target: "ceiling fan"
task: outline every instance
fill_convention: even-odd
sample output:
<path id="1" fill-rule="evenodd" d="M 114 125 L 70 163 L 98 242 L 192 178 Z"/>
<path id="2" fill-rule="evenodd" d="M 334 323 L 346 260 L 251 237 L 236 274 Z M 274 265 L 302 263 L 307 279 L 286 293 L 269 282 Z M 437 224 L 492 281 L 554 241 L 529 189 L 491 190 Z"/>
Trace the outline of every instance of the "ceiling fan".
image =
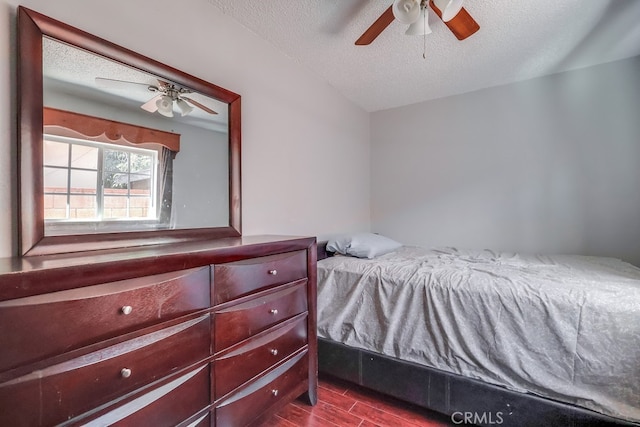
<path id="1" fill-rule="evenodd" d="M 106 88 L 123 89 L 138 88 L 143 87 L 152 92 L 157 93 L 155 96 L 141 106 L 142 109 L 151 113 L 157 112 L 162 115 L 168 117 L 173 117 L 174 113 L 173 108 L 175 103 L 180 111 L 182 117 L 192 113 L 194 106 L 210 114 L 218 114 L 217 112 L 185 95 L 194 92 L 188 89 L 179 87 L 173 84 L 157 79 L 158 85 L 156 86 L 145 83 L 141 83 L 96 77 L 95 80 L 97 86 Z"/>
<path id="2" fill-rule="evenodd" d="M 479 25 L 463 7 L 463 0 L 395 0 L 391 6 L 369 27 L 355 43 L 357 45 L 367 45 L 373 42 L 395 19 L 404 24 L 410 25 L 406 34 L 411 35 L 420 35 L 429 34 L 431 31 L 428 25 L 427 10 L 430 5 L 437 16 L 441 18 L 458 40 L 464 40 L 479 30 Z"/>

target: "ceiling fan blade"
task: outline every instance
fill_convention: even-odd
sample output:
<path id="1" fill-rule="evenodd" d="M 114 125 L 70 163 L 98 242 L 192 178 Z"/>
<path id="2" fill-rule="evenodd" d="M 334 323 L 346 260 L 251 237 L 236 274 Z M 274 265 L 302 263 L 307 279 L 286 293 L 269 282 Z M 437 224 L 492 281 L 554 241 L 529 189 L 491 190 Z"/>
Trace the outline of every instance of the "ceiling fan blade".
<path id="1" fill-rule="evenodd" d="M 139 88 L 144 88 L 148 90 L 157 90 L 157 87 L 146 83 L 141 83 L 128 81 L 118 80 L 106 78 L 96 77 L 95 82 L 98 87 L 106 88 L 119 89 L 129 89 L 134 87 Z"/>
<path id="2" fill-rule="evenodd" d="M 186 101 L 201 109 L 210 114 L 218 114 L 217 112 L 190 98 L 183 96 L 180 98 Z"/>
<path id="3" fill-rule="evenodd" d="M 355 43 L 357 45 L 368 45 L 374 41 L 382 32 L 385 29 L 394 21 L 394 17 L 391 5 L 370 27 L 369 27 Z"/>
<path id="4" fill-rule="evenodd" d="M 160 88 L 165 89 L 170 88 L 172 85 L 169 83 L 165 81 L 158 79 L 157 80 L 158 84 Z"/>
<path id="5" fill-rule="evenodd" d="M 457 15 L 449 21 L 444 23 L 452 32 L 458 40 L 464 40 L 479 30 L 480 26 L 463 7 Z M 442 18 L 442 12 L 438 9 L 433 0 L 431 0 L 430 5 L 438 17 Z"/>
<path id="6" fill-rule="evenodd" d="M 141 106 L 141 108 L 148 112 L 153 113 L 157 111 L 158 109 L 157 105 L 157 101 L 163 96 L 162 94 L 158 94 Z"/>

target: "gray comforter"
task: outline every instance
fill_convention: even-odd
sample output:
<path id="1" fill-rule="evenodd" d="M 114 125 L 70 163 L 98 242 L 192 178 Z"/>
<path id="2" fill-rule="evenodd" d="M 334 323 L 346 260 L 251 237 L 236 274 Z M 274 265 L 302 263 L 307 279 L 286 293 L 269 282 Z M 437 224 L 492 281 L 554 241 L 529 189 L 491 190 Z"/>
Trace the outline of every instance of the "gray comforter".
<path id="1" fill-rule="evenodd" d="M 528 392 L 570 403 L 626 420 L 640 422 L 640 269 L 616 259 L 578 256 L 533 256 L 487 251 L 466 251 L 450 248 L 431 250 L 413 247 L 405 247 L 373 260 L 337 256 L 318 262 L 318 334 L 325 338 L 524 392 Z"/>

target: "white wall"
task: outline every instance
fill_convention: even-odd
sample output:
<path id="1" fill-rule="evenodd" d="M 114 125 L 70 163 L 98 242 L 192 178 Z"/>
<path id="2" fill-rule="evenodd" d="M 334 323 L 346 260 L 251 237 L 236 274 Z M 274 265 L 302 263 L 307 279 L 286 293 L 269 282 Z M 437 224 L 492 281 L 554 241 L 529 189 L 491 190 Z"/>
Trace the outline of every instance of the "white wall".
<path id="1" fill-rule="evenodd" d="M 631 59 L 400 108 L 373 113 L 371 117 L 372 161 L 372 229 L 406 243 L 430 247 L 442 245 L 535 252 L 588 254 L 619 257 L 640 265 L 640 56 Z"/>
<path id="2" fill-rule="evenodd" d="M 368 230 L 370 225 L 369 188 L 369 115 L 341 96 L 335 90 L 204 0 L 188 0 L 178 3 L 168 0 L 153 0 L 96 2 L 83 0 L 0 0 L 0 90 L 5 96 L 0 97 L 0 258 L 17 253 L 16 186 L 15 72 L 16 8 L 20 4 L 82 29 L 238 93 L 242 96 L 243 234 L 279 233 L 323 236 L 349 230 Z"/>

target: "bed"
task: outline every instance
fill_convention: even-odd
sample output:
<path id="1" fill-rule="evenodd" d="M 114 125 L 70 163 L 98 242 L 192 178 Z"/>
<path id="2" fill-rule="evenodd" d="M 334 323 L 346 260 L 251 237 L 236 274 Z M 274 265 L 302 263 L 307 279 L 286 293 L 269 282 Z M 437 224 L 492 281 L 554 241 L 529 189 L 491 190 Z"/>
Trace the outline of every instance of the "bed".
<path id="1" fill-rule="evenodd" d="M 449 415 L 456 424 L 469 421 L 479 425 L 640 425 L 640 269 L 616 259 L 580 256 L 531 256 L 485 250 L 475 251 L 452 248 L 427 249 L 403 246 L 373 259 L 362 259 L 349 256 L 334 256 L 320 243 L 318 258 L 318 326 L 320 371 Z"/>

